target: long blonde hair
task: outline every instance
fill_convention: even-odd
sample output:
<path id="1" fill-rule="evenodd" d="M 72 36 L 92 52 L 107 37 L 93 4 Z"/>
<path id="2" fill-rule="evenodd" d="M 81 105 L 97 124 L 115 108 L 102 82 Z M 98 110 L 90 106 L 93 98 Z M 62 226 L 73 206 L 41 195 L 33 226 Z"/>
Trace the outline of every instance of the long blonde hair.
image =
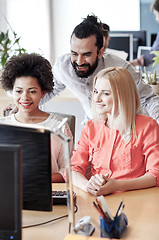
<path id="1" fill-rule="evenodd" d="M 111 128 L 119 130 L 120 133 L 127 143 L 128 142 L 130 141 L 132 137 L 136 135 L 135 124 L 136 115 L 140 107 L 140 101 L 137 89 L 133 78 L 127 69 L 126 69 L 122 67 L 110 67 L 100 71 L 95 77 L 94 79 L 94 83 L 93 90 L 94 88 L 96 83 L 99 78 L 105 78 L 106 81 L 109 81 L 111 86 L 113 99 L 113 107 L 111 117 L 110 126 Z M 94 103 L 93 104 L 93 109 L 94 119 L 98 118 L 97 117 L 97 114 L 95 110 Z M 116 115 L 116 112 L 118 112 L 118 115 Z"/>

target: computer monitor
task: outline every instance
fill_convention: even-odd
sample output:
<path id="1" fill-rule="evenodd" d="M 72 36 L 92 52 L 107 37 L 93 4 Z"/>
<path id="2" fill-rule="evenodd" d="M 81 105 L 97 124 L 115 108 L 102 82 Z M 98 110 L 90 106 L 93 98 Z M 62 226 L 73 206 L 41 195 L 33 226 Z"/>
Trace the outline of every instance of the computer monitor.
<path id="1" fill-rule="evenodd" d="M 147 45 L 146 30 L 131 31 L 127 30 L 128 31 L 120 30 L 115 30 L 117 31 L 112 31 L 109 33 L 127 34 L 132 34 L 133 36 L 133 59 L 136 59 L 137 57 L 138 46 L 145 46 Z"/>
<path id="2" fill-rule="evenodd" d="M 157 34 L 158 33 L 151 33 L 151 43 L 150 41 L 151 47 L 156 39 L 157 35 Z"/>
<path id="3" fill-rule="evenodd" d="M 143 55 L 147 53 L 151 50 L 151 47 L 149 46 L 140 46 L 138 47 L 137 58 L 140 58 L 142 54 Z"/>
<path id="4" fill-rule="evenodd" d="M 52 210 L 52 195 L 51 174 L 51 161 L 50 138 L 50 131 L 41 126 L 35 127 L 35 125 L 25 125 L 23 126 L 3 124 L 1 122 L 0 127 L 0 144 L 17 144 L 22 146 L 22 170 L 23 192 L 23 209 L 31 210 L 50 211 Z"/>
<path id="5" fill-rule="evenodd" d="M 12 145 L 0 144 L 0 239 L 8 239 L 21 240 L 21 221 L 22 199 L 22 177 L 21 173 L 22 155 L 21 147 L 17 145 Z"/>
<path id="6" fill-rule="evenodd" d="M 128 53 L 128 55 L 127 60 L 128 60 L 132 61 L 133 59 L 133 35 L 131 34 L 125 34 L 111 33 L 110 35 L 109 48 L 112 49 L 126 51 L 124 52 Z"/>

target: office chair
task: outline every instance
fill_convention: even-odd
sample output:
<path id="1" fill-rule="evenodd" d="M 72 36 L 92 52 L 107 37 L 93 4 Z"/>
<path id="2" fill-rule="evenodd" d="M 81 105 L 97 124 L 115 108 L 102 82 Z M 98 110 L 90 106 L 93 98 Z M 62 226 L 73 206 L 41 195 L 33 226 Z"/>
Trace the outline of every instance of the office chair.
<path id="1" fill-rule="evenodd" d="M 76 117 L 73 115 L 64 113 L 54 112 L 52 113 L 54 113 L 62 118 L 68 117 L 66 118 L 68 118 L 67 122 L 71 131 L 73 136 L 73 140 L 75 141 L 75 125 Z"/>

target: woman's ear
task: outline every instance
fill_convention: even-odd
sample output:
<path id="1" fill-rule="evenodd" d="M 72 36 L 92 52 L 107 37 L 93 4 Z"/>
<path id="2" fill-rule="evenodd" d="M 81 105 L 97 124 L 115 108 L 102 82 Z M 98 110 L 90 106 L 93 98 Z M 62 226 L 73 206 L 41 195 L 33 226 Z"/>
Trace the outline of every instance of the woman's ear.
<path id="1" fill-rule="evenodd" d="M 46 92 L 43 91 L 41 97 L 41 98 L 45 98 L 44 97 L 46 93 Z"/>

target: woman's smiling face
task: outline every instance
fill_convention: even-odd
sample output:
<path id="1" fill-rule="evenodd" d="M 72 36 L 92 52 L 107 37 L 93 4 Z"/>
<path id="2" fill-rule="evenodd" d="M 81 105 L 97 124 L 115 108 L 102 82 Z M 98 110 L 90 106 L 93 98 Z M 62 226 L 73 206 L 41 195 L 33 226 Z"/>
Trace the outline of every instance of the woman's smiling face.
<path id="1" fill-rule="evenodd" d="M 111 114 L 113 106 L 113 98 L 111 86 L 109 80 L 104 78 L 97 78 L 94 88 L 94 94 L 93 98 L 95 105 L 97 114 L 98 114 L 104 119 L 106 118 L 107 114 Z"/>
<path id="2" fill-rule="evenodd" d="M 19 110 L 29 114 L 34 113 L 38 108 L 39 102 L 41 98 L 45 95 L 41 90 L 41 88 L 36 78 L 28 76 L 21 76 L 23 77 L 16 78 L 13 89 L 13 95 L 14 101 Z"/>

